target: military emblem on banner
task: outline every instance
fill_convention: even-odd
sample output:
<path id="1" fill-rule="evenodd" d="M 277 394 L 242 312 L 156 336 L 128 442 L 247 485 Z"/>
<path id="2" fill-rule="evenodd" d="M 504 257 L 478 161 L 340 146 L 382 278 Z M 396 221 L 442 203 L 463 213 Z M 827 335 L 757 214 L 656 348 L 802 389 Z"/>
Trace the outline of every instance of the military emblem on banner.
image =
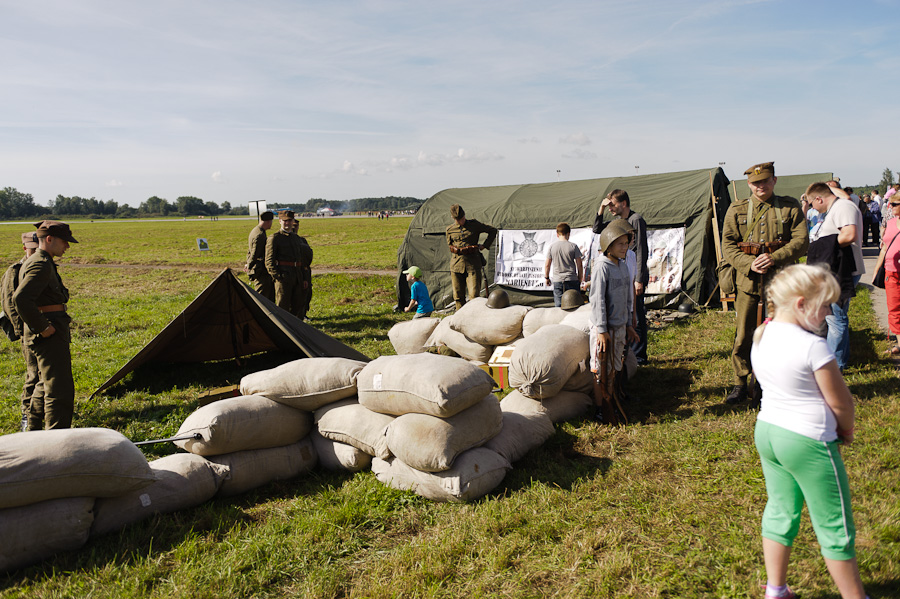
<path id="1" fill-rule="evenodd" d="M 529 259 L 542 252 L 545 244 L 544 242 L 537 242 L 534 238 L 537 233 L 533 231 L 531 232 L 523 232 L 524 241 L 519 242 L 513 241 L 513 254 L 519 254 L 523 257 Z"/>

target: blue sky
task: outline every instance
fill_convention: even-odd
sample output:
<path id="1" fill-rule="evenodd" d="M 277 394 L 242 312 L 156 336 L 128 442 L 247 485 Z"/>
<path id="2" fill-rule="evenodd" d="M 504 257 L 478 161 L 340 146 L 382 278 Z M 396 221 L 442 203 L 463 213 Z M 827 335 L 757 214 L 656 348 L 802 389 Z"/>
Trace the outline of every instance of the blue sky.
<path id="1" fill-rule="evenodd" d="M 727 176 L 738 179 L 751 164 L 774 159 L 779 175 L 832 171 L 850 186 L 878 182 L 885 167 L 900 171 L 896 139 L 900 84 L 900 0 L 845 2 L 793 2 L 773 0 L 666 1 L 410 1 L 167 0 L 0 0 L 0 187 L 14 187 L 43 204 L 62 193 L 137 205 L 148 197 L 192 195 L 214 202 L 337 200 L 391 195 L 427 198 L 442 189 L 632 175 L 724 166 Z"/>

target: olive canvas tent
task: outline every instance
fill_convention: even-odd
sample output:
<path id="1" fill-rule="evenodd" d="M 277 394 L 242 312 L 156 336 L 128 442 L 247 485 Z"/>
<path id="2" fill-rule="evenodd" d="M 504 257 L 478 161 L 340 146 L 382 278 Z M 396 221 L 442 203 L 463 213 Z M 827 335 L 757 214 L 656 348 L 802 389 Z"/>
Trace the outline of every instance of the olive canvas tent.
<path id="1" fill-rule="evenodd" d="M 618 188 L 628 191 L 632 209 L 642 215 L 650 230 L 684 228 L 681 290 L 697 303 L 705 302 L 715 285 L 714 270 L 716 259 L 714 240 L 713 209 L 714 202 L 719 224 L 730 202 L 727 178 L 721 168 L 680 172 L 549 183 L 450 189 L 439 192 L 425 202 L 412 220 L 398 253 L 398 268 L 400 272 L 415 264 L 424 271 L 424 280 L 436 309 L 442 309 L 453 302 L 449 270 L 449 253 L 445 237 L 446 228 L 453 222 L 449 213 L 451 204 L 461 204 L 467 216 L 502 230 L 555 230 L 557 223 L 566 222 L 574 229 L 591 227 L 601 201 L 610 191 Z M 514 303 L 529 305 L 552 305 L 552 291 L 527 290 L 503 285 Z M 493 283 L 499 242 L 487 254 L 486 277 Z M 402 274 L 398 278 L 398 297 L 401 305 L 409 300 L 409 292 Z M 543 267 L 543 262 L 535 261 L 534 268 Z"/>
<path id="2" fill-rule="evenodd" d="M 788 196 L 799 200 L 810 184 L 818 182 L 826 182 L 834 178 L 832 173 L 820 173 L 816 174 L 782 175 L 777 175 L 777 181 L 775 187 L 775 194 L 782 196 Z M 730 189 L 735 200 L 743 200 L 752 196 L 746 179 L 732 181 Z"/>
<path id="3" fill-rule="evenodd" d="M 126 364 L 95 391 L 92 397 L 112 386 L 141 365 L 152 362 L 171 363 L 201 363 L 236 358 L 273 350 L 277 350 L 303 357 L 342 357 L 369 362 L 368 357 L 298 319 L 259 294 L 240 280 L 231 269 L 226 268 L 176 317 L 152 340 Z"/>

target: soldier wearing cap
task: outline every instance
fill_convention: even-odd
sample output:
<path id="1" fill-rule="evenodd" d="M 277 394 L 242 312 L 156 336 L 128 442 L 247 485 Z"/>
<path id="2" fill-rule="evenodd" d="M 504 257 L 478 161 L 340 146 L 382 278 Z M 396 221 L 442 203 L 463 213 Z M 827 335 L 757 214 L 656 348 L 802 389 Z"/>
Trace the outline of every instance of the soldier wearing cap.
<path id="1" fill-rule="evenodd" d="M 450 209 L 451 217 L 455 220 L 455 224 L 449 226 L 446 231 L 446 239 L 451 253 L 450 264 L 450 273 L 454 299 L 457 309 L 461 308 L 468 299 L 473 299 L 479 295 L 482 283 L 482 274 L 486 261 L 480 251 L 490 247 L 497 235 L 497 229 L 473 219 L 467 219 L 463 208 L 455 203 Z M 486 235 L 484 242 L 479 244 L 481 233 Z"/>
<path id="2" fill-rule="evenodd" d="M 251 230 L 248 240 L 249 244 L 247 260 L 247 271 L 256 291 L 271 301 L 275 301 L 275 293 L 274 282 L 266 267 L 265 260 L 267 232 L 271 227 L 274 216 L 271 211 L 266 211 L 259 215 L 259 223 Z"/>
<path id="3" fill-rule="evenodd" d="M 19 276 L 19 284 L 13 296 L 15 307 L 25 324 L 23 340 L 34 355 L 39 379 L 29 405 L 28 430 L 67 428 L 71 426 L 74 409 L 74 381 L 72 373 L 70 346 L 70 317 L 66 310 L 69 293 L 59 277 L 54 259 L 62 256 L 72 243 L 77 243 L 66 223 L 48 220 L 37 224 L 38 229 L 36 233 L 38 248 L 22 265 Z M 42 386 L 42 395 L 39 394 L 38 386 Z"/>
<path id="4" fill-rule="evenodd" d="M 284 211 L 279 214 L 280 230 L 268 237 L 266 245 L 265 262 L 267 270 L 274 280 L 275 294 L 275 304 L 303 320 L 306 315 L 306 294 L 308 290 L 308 284 L 304 279 L 304 270 L 309 268 L 313 255 L 311 247 L 294 232 L 295 216 L 293 211 Z"/>
<path id="5" fill-rule="evenodd" d="M 798 200 L 791 197 L 774 195 L 776 180 L 773 161 L 756 165 L 745 171 L 752 196 L 745 200 L 734 201 L 726 212 L 722 237 L 722 249 L 725 260 L 734 267 L 736 293 L 735 306 L 737 317 L 735 339 L 732 352 L 735 386 L 725 400 L 730 404 L 740 403 L 748 398 L 747 380 L 751 371 L 750 356 L 753 334 L 758 324 L 758 314 L 765 285 L 777 269 L 797 262 L 807 251 L 809 240 L 805 217 Z M 758 401 L 759 390 L 755 384 L 754 402 Z"/>

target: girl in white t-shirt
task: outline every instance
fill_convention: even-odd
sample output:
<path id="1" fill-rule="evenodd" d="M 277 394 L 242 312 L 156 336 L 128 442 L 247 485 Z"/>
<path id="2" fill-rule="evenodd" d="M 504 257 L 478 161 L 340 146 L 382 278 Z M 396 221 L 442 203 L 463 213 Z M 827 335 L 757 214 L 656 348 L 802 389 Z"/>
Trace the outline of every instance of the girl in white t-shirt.
<path id="1" fill-rule="evenodd" d="M 854 406 L 851 394 L 824 339 L 816 335 L 840 293 L 838 282 L 827 268 L 802 264 L 786 267 L 774 277 L 767 289 L 768 313 L 774 315 L 771 322 L 757 329 L 751 354 L 753 370 L 763 390 L 762 403 L 755 430 L 755 440 L 766 482 L 768 498 L 762 521 L 763 548 L 767 573 L 766 598 L 796 597 L 785 583 L 792 543 L 798 532 L 802 507 L 806 503 L 828 570 L 844 599 L 861 599 L 865 597 L 855 555 L 855 534 L 847 476 L 839 451 L 839 443 L 853 442 Z"/>

